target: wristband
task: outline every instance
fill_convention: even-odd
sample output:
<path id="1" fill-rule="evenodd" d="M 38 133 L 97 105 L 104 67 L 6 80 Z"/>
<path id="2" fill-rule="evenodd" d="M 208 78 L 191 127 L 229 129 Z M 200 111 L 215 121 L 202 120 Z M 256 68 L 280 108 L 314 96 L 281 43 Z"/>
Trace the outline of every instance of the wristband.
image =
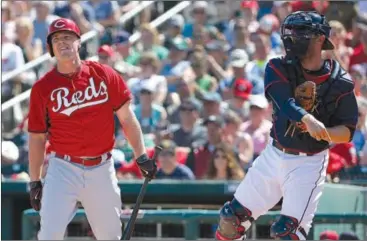
<path id="1" fill-rule="evenodd" d="M 136 161 L 136 162 L 141 163 L 142 163 L 148 160 L 149 159 L 147 155 L 148 154 L 143 154 L 137 158 Z"/>

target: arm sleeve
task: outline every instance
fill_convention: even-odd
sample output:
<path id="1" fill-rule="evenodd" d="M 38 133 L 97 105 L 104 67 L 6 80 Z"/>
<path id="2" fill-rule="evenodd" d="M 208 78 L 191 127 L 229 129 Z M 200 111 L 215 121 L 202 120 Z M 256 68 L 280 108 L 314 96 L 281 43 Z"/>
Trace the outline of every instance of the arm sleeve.
<path id="1" fill-rule="evenodd" d="M 275 66 L 270 60 L 266 67 L 265 74 L 265 94 L 268 99 L 273 103 L 273 106 L 286 115 L 289 119 L 297 122 L 301 121 L 302 117 L 308 113 L 301 107 L 297 105 L 292 93 L 292 89 L 290 84 L 283 73 L 277 68 Z"/>
<path id="2" fill-rule="evenodd" d="M 30 98 L 29 117 L 28 115 L 29 120 L 28 121 L 28 131 L 34 133 L 46 133 L 48 129 L 48 115 L 46 107 L 45 99 L 44 99 L 39 91 L 38 85 L 35 85 L 31 91 Z"/>
<path id="3" fill-rule="evenodd" d="M 350 129 L 351 133 L 351 138 L 353 137 L 354 133 L 358 120 L 358 108 L 356 98 L 353 91 L 351 91 L 341 95 L 338 99 L 336 103 L 337 107 L 335 112 L 331 119 L 331 126 L 333 126 L 344 125 Z"/>
<path id="4" fill-rule="evenodd" d="M 116 111 L 128 101 L 132 99 L 131 93 L 122 77 L 114 70 L 110 67 L 105 66 L 106 70 L 108 86 L 109 100 L 111 104 L 114 111 Z"/>

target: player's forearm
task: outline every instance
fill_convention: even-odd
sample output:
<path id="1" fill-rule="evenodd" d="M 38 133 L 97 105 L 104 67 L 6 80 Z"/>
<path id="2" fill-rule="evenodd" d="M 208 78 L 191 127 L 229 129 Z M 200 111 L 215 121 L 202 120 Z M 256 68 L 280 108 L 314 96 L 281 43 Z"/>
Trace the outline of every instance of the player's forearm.
<path id="1" fill-rule="evenodd" d="M 290 88 L 287 86 L 276 86 L 277 84 L 273 85 L 267 89 L 267 94 L 270 98 L 273 103 L 273 105 L 286 115 L 291 120 L 298 122 L 302 121 L 301 120 L 307 113 L 303 108 L 298 106 L 295 101 L 295 99 L 290 97 L 290 93 L 285 93 L 284 88 Z"/>
<path id="2" fill-rule="evenodd" d="M 146 153 L 146 150 L 144 144 L 142 131 L 139 123 L 134 113 L 131 109 L 129 103 L 127 103 L 119 109 L 116 113 L 119 119 L 122 126 L 123 126 L 123 130 L 126 138 L 133 149 L 136 158 Z"/>
<path id="3" fill-rule="evenodd" d="M 45 152 L 46 134 L 40 134 L 30 133 L 29 138 L 29 172 L 31 181 L 37 181 L 41 179 L 42 167 L 44 161 L 45 155 L 44 157 Z"/>
<path id="4" fill-rule="evenodd" d="M 343 125 L 340 125 L 338 126 L 327 128 L 327 130 L 331 139 L 333 143 L 346 143 L 350 141 L 351 137 L 351 132 L 349 128 Z"/>

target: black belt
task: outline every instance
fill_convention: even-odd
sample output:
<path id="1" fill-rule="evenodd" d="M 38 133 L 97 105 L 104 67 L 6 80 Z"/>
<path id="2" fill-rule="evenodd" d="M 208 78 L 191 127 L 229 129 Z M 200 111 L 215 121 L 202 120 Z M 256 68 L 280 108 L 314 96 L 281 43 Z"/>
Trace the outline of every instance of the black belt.
<path id="1" fill-rule="evenodd" d="M 287 149 L 282 147 L 280 143 L 274 140 L 273 139 L 272 145 L 279 150 L 287 154 L 297 155 L 312 156 L 315 154 L 310 154 L 302 152 L 299 152 Z"/>

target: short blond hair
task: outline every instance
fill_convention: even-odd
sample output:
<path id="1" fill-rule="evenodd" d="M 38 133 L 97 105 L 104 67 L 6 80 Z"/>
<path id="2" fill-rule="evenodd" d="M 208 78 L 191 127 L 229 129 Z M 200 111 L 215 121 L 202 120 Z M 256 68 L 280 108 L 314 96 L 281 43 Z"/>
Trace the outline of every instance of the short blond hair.
<path id="1" fill-rule="evenodd" d="M 152 27 L 149 23 L 143 23 L 140 27 L 139 29 L 141 33 L 141 31 L 146 31 L 151 33 L 153 36 L 153 40 L 154 44 L 160 44 L 159 38 L 159 34 L 156 28 Z"/>
<path id="2" fill-rule="evenodd" d="M 346 31 L 346 30 L 343 24 L 339 21 L 335 20 L 331 20 L 329 23 L 330 27 L 331 27 L 332 31 L 334 31 L 338 34 L 340 34 L 344 36 L 345 36 L 347 32 Z"/>

